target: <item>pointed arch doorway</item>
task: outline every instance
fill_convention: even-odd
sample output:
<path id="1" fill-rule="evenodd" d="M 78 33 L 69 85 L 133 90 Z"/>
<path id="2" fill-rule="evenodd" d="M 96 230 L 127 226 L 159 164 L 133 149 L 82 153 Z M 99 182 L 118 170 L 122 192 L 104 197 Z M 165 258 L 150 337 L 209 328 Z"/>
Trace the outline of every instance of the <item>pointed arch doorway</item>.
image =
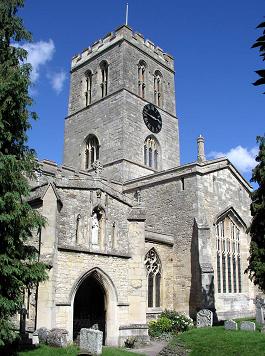
<path id="1" fill-rule="evenodd" d="M 103 341 L 105 345 L 106 327 L 106 296 L 104 288 L 98 280 L 96 273 L 92 273 L 85 278 L 77 289 L 74 300 L 73 330 L 73 339 L 75 340 L 78 336 L 80 332 L 81 328 L 91 328 L 95 324 L 97 324 L 99 329 L 103 332 Z"/>

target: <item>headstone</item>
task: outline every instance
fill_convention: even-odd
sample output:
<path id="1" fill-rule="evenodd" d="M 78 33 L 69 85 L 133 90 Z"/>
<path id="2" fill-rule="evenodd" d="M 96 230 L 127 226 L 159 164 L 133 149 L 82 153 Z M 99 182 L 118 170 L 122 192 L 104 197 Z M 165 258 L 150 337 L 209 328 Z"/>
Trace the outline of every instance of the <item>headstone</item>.
<path id="1" fill-rule="evenodd" d="M 101 355 L 102 353 L 103 336 L 103 332 L 99 330 L 83 328 L 80 331 L 80 349 L 81 351 L 85 351 L 94 355 Z"/>
<path id="2" fill-rule="evenodd" d="M 265 324 L 261 329 L 261 333 L 265 333 Z"/>
<path id="3" fill-rule="evenodd" d="M 197 314 L 197 328 L 206 327 L 211 327 L 213 323 L 213 315 L 212 311 L 211 311 L 207 309 L 201 309 Z"/>
<path id="4" fill-rule="evenodd" d="M 237 323 L 233 320 L 226 320 L 224 323 L 225 330 L 237 330 L 238 328 Z"/>
<path id="5" fill-rule="evenodd" d="M 257 296 L 255 301 L 256 309 L 256 322 L 260 324 L 265 324 L 265 299 L 258 296 Z"/>
<path id="6" fill-rule="evenodd" d="M 254 322 L 246 321 L 242 321 L 244 322 L 241 322 L 240 326 L 240 330 L 250 331 L 254 331 L 256 330 L 256 326 Z"/>
<path id="7" fill-rule="evenodd" d="M 68 331 L 64 329 L 56 328 L 52 329 L 51 329 L 48 335 L 47 340 L 47 344 L 51 346 L 60 347 L 64 347 L 68 346 L 69 341 L 68 336 Z"/>
<path id="8" fill-rule="evenodd" d="M 38 333 L 36 330 L 32 335 L 32 344 L 37 346 L 38 344 L 39 346 L 39 338 Z"/>

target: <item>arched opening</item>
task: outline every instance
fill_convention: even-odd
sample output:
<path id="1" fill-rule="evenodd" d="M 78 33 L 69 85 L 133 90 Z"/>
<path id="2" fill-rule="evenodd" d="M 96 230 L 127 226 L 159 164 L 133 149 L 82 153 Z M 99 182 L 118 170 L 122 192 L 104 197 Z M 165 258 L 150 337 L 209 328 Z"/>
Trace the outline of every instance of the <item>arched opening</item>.
<path id="1" fill-rule="evenodd" d="M 104 289 L 97 279 L 95 273 L 92 273 L 82 282 L 77 291 L 74 300 L 73 332 L 73 339 L 75 340 L 78 338 L 81 328 L 90 328 L 97 323 L 98 329 L 103 332 L 103 340 L 105 344 L 106 326 L 105 328 L 106 320 L 106 297 Z"/>

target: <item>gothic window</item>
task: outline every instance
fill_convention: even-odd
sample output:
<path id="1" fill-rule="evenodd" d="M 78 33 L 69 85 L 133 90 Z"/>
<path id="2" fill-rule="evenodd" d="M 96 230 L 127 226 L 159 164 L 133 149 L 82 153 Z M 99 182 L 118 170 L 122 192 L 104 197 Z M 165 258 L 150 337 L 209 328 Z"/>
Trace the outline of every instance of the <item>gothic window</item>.
<path id="1" fill-rule="evenodd" d="M 146 254 L 145 259 L 145 265 L 147 273 L 147 287 L 148 285 L 147 297 L 148 307 L 160 307 L 161 303 L 160 293 L 161 287 L 161 263 L 159 258 L 154 248 L 153 248 Z"/>
<path id="2" fill-rule="evenodd" d="M 102 61 L 100 65 L 101 77 L 101 85 L 100 83 L 101 89 L 101 94 L 102 98 L 106 96 L 108 92 L 108 63 L 106 61 Z"/>
<path id="3" fill-rule="evenodd" d="M 92 96 L 92 73 L 90 70 L 86 72 L 85 77 L 85 106 L 89 106 L 91 104 Z"/>
<path id="4" fill-rule="evenodd" d="M 154 75 L 154 101 L 155 105 L 160 106 L 161 108 L 162 104 L 162 76 L 160 72 L 158 71 L 156 71 Z"/>
<path id="5" fill-rule="evenodd" d="M 93 135 L 89 135 L 85 143 L 85 169 L 87 169 L 91 168 L 93 163 L 97 160 L 99 159 L 99 143 L 97 137 Z"/>
<path id="6" fill-rule="evenodd" d="M 144 164 L 150 167 L 151 168 L 158 169 L 159 151 L 159 146 L 157 141 L 154 137 L 150 136 L 145 140 L 144 147 Z"/>
<path id="7" fill-rule="evenodd" d="M 138 64 L 138 95 L 143 98 L 145 98 L 145 94 L 146 80 L 146 64 L 145 62 L 141 60 Z"/>
<path id="8" fill-rule="evenodd" d="M 223 218 L 225 219 L 219 221 L 216 225 L 216 263 L 217 283 L 217 287 L 218 293 L 242 293 L 241 276 L 240 253 L 240 230 L 236 224 L 228 217 Z"/>

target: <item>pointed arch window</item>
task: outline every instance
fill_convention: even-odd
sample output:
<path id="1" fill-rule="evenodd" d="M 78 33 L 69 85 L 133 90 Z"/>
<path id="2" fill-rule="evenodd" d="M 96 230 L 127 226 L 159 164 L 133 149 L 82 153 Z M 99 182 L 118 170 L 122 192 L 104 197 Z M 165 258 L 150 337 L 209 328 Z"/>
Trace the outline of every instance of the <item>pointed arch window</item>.
<path id="1" fill-rule="evenodd" d="M 102 61 L 100 64 L 101 76 L 101 82 L 100 87 L 101 85 L 101 94 L 102 98 L 106 96 L 108 93 L 108 63 L 106 61 Z"/>
<path id="2" fill-rule="evenodd" d="M 217 283 L 217 287 L 218 293 L 241 293 L 242 289 L 240 257 L 240 229 L 230 217 L 226 216 L 225 218 L 219 221 L 216 225 L 216 265 Z"/>
<path id="3" fill-rule="evenodd" d="M 159 106 L 160 108 L 162 105 L 162 74 L 158 71 L 157 70 L 154 74 L 154 101 L 155 105 Z"/>
<path id="4" fill-rule="evenodd" d="M 145 140 L 144 147 L 144 164 L 154 169 L 158 169 L 159 151 L 159 146 L 157 140 L 153 137 L 149 137 Z"/>
<path id="5" fill-rule="evenodd" d="M 89 106 L 91 104 L 92 98 L 92 73 L 90 70 L 86 72 L 85 77 L 85 106 Z"/>
<path id="6" fill-rule="evenodd" d="M 148 251 L 145 257 L 145 261 L 144 261 L 147 273 L 147 284 L 148 288 L 147 295 L 147 301 L 148 307 L 160 307 L 161 303 L 161 262 L 154 248 L 152 248 L 152 249 Z"/>
<path id="7" fill-rule="evenodd" d="M 93 135 L 89 135 L 85 143 L 85 169 L 87 169 L 91 168 L 93 163 L 97 160 L 99 159 L 99 143 L 97 137 Z"/>
<path id="8" fill-rule="evenodd" d="M 146 80 L 146 64 L 142 59 L 138 64 L 138 95 L 143 98 L 145 98 L 145 94 Z"/>

